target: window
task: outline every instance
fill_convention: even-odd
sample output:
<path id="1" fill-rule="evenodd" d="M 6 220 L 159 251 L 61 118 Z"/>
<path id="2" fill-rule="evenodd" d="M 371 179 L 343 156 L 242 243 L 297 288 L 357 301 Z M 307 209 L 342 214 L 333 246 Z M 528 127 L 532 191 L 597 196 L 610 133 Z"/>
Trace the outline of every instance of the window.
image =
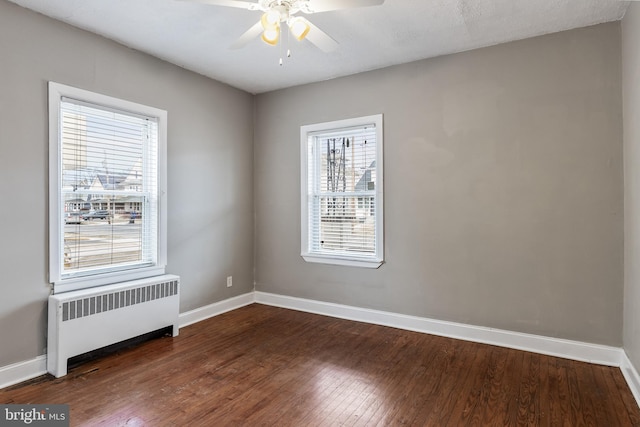
<path id="1" fill-rule="evenodd" d="M 301 253 L 305 261 L 373 268 L 379 267 L 383 261 L 383 170 L 382 163 L 383 143 L 382 114 L 368 117 L 301 126 L 301 231 Z"/>
<path id="2" fill-rule="evenodd" d="M 166 111 L 51 82 L 49 86 L 50 166 L 50 280 L 54 285 L 54 293 L 163 274 L 166 262 Z"/>

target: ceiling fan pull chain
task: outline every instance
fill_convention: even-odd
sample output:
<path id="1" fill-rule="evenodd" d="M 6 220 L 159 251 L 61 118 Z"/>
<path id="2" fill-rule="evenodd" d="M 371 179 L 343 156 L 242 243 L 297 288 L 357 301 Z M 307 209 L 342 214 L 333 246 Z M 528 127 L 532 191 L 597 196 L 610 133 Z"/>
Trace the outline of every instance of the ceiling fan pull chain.
<path id="1" fill-rule="evenodd" d="M 291 58 L 290 41 L 290 35 L 291 31 L 287 31 L 287 58 Z"/>

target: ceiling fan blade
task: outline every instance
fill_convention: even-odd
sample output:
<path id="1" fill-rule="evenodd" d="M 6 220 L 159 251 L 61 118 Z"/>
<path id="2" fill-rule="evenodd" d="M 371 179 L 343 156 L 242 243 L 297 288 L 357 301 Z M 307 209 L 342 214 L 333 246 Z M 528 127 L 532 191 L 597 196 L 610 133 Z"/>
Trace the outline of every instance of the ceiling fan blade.
<path id="1" fill-rule="evenodd" d="M 259 21 L 251 27 L 236 40 L 230 47 L 230 49 L 238 49 L 243 47 L 253 39 L 261 34 L 263 30 L 263 27 L 260 21 Z"/>
<path id="2" fill-rule="evenodd" d="M 190 1 L 195 2 L 212 5 L 231 7 L 240 8 L 251 10 L 258 10 L 259 8 L 257 3 L 247 1 L 237 0 L 179 0 L 182 1 Z"/>
<path id="3" fill-rule="evenodd" d="M 338 42 L 331 37 L 326 33 L 312 23 L 307 21 L 307 22 L 310 27 L 309 33 L 307 34 L 306 39 L 323 51 L 328 53 L 335 50 L 338 46 Z"/>
<path id="4" fill-rule="evenodd" d="M 382 5 L 385 0 L 308 0 L 307 7 L 307 13 L 311 13 L 324 12 L 343 9 L 362 7 L 375 6 Z"/>

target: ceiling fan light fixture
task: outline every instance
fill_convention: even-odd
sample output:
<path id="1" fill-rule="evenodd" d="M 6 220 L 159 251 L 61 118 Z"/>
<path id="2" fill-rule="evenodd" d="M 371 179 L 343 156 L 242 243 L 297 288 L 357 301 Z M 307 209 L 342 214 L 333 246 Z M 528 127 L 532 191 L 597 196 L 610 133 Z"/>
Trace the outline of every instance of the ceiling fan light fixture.
<path id="1" fill-rule="evenodd" d="M 306 37 L 309 32 L 311 28 L 308 22 L 305 18 L 297 16 L 291 19 L 289 23 L 289 27 L 292 35 L 299 41 L 302 41 Z"/>
<path id="2" fill-rule="evenodd" d="M 271 30 L 279 27 L 281 19 L 278 11 L 272 9 L 263 14 L 261 18 L 261 24 L 265 30 Z"/>
<path id="3" fill-rule="evenodd" d="M 269 29 L 265 29 L 263 33 L 262 34 L 262 40 L 266 43 L 273 46 L 277 45 L 280 37 L 280 30 L 279 26 L 274 27 L 276 28 Z"/>

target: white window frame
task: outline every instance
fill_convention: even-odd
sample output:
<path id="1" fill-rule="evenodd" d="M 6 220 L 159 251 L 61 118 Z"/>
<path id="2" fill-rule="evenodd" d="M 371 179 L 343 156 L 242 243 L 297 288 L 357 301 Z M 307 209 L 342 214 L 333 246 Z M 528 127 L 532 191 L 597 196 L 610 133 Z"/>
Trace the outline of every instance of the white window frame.
<path id="1" fill-rule="evenodd" d="M 49 280 L 53 285 L 53 293 L 58 293 L 149 277 L 164 274 L 167 261 L 167 199 L 166 195 L 167 181 L 166 155 L 167 147 L 167 112 L 160 109 L 49 81 L 49 97 L 48 101 L 49 113 Z M 63 201 L 61 195 L 62 164 L 60 119 L 61 103 L 64 97 L 111 109 L 129 112 L 139 115 L 156 118 L 158 122 L 158 146 L 157 159 L 158 163 L 157 190 L 158 217 L 156 235 L 157 254 L 155 264 L 118 271 L 99 272 L 96 268 L 96 274 L 64 277 L 61 270 L 64 254 L 64 236 Z"/>
<path id="2" fill-rule="evenodd" d="M 383 114 L 374 115 L 328 122 L 300 126 L 301 179 L 301 256 L 307 262 L 328 264 L 367 268 L 378 268 L 384 263 L 384 236 L 383 169 Z M 375 198 L 375 253 L 369 256 L 355 254 L 329 253 L 313 250 L 310 234 L 311 227 L 310 222 L 314 219 L 310 217 L 309 206 L 312 195 L 310 190 L 309 173 L 311 157 L 310 151 L 311 135 L 320 132 L 328 132 L 357 127 L 362 127 L 367 125 L 375 125 L 376 139 L 376 175 Z"/>

